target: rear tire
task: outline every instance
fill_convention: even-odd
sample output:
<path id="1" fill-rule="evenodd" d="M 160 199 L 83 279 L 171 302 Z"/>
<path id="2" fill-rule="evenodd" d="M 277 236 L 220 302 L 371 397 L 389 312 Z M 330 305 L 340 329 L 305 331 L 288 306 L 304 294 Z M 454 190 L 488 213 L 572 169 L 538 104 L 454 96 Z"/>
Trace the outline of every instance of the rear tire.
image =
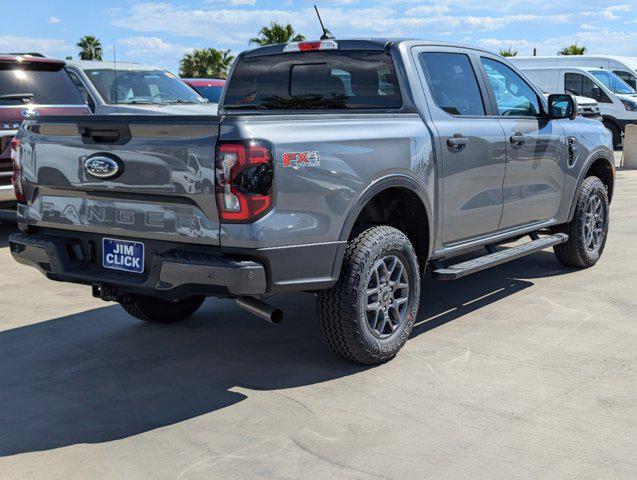
<path id="1" fill-rule="evenodd" d="M 157 298 L 141 295 L 128 295 L 117 300 L 127 313 L 145 322 L 159 324 L 167 324 L 177 322 L 186 319 L 195 313 L 200 307 L 205 300 L 205 296 L 195 296 L 182 300 L 174 302 L 163 300 Z"/>
<path id="2" fill-rule="evenodd" d="M 323 334 L 331 350 L 341 358 L 363 364 L 378 364 L 392 359 L 403 346 L 411 333 L 417 314 L 420 292 L 420 278 L 417 258 L 412 245 L 404 233 L 390 226 L 376 226 L 363 231 L 350 241 L 347 247 L 339 280 L 332 289 L 320 291 L 317 298 L 318 317 Z"/>
<path id="3" fill-rule="evenodd" d="M 584 180 L 580 189 L 574 216 L 571 222 L 559 227 L 556 231 L 565 233 L 569 235 L 569 240 L 565 243 L 554 246 L 554 252 L 559 262 L 566 266 L 583 268 L 587 268 L 596 264 L 603 252 L 607 238 L 609 223 L 609 202 L 606 187 L 598 177 L 592 176 Z"/>

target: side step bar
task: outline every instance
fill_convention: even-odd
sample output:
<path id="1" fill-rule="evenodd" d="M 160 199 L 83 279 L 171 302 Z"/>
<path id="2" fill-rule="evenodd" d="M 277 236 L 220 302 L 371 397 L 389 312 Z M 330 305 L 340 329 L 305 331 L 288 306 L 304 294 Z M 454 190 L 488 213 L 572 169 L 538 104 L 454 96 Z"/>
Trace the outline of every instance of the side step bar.
<path id="1" fill-rule="evenodd" d="M 435 262 L 433 274 L 435 279 L 442 280 L 455 280 L 491 267 L 499 265 L 525 256 L 555 245 L 568 241 L 568 235 L 563 233 L 556 234 L 542 237 L 541 238 L 536 235 L 532 235 L 533 241 L 507 249 L 488 254 L 483 256 L 447 267 L 440 264 L 440 262 Z"/>

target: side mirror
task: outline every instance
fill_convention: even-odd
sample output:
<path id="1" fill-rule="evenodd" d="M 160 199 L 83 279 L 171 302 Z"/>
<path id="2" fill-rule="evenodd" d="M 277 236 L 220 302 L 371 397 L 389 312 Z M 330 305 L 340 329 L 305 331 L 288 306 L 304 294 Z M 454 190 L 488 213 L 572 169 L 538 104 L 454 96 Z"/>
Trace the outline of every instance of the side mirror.
<path id="1" fill-rule="evenodd" d="M 576 99 L 572 95 L 564 94 L 551 94 L 548 98 L 549 119 L 569 119 L 574 120 L 578 114 L 578 108 Z"/>

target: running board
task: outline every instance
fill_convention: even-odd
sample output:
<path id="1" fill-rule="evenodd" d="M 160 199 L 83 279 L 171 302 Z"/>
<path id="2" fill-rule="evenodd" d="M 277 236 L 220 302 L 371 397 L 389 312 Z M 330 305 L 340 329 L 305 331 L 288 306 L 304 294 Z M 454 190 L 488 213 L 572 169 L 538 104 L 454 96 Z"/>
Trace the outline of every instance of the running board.
<path id="1" fill-rule="evenodd" d="M 507 249 L 488 254 L 471 260 L 447 267 L 445 267 L 438 262 L 433 273 L 435 279 L 442 280 L 455 280 L 491 267 L 499 265 L 528 255 L 544 249 L 548 247 L 564 243 L 569 239 L 568 235 L 563 233 L 557 233 L 557 234 L 541 237 L 527 243 Z"/>

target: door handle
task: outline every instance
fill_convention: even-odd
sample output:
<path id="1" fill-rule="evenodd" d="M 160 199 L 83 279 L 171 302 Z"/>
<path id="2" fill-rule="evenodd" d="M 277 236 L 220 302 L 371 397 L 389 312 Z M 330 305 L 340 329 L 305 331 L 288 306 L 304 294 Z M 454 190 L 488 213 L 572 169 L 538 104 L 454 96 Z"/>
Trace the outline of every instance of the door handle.
<path id="1" fill-rule="evenodd" d="M 461 150 L 465 148 L 469 143 L 469 139 L 465 137 L 458 133 L 456 133 L 451 137 L 447 139 L 447 145 L 455 150 Z"/>
<path id="2" fill-rule="evenodd" d="M 518 145 L 522 145 L 527 142 L 528 137 L 519 133 L 516 133 L 510 137 L 510 142 L 513 144 Z"/>

